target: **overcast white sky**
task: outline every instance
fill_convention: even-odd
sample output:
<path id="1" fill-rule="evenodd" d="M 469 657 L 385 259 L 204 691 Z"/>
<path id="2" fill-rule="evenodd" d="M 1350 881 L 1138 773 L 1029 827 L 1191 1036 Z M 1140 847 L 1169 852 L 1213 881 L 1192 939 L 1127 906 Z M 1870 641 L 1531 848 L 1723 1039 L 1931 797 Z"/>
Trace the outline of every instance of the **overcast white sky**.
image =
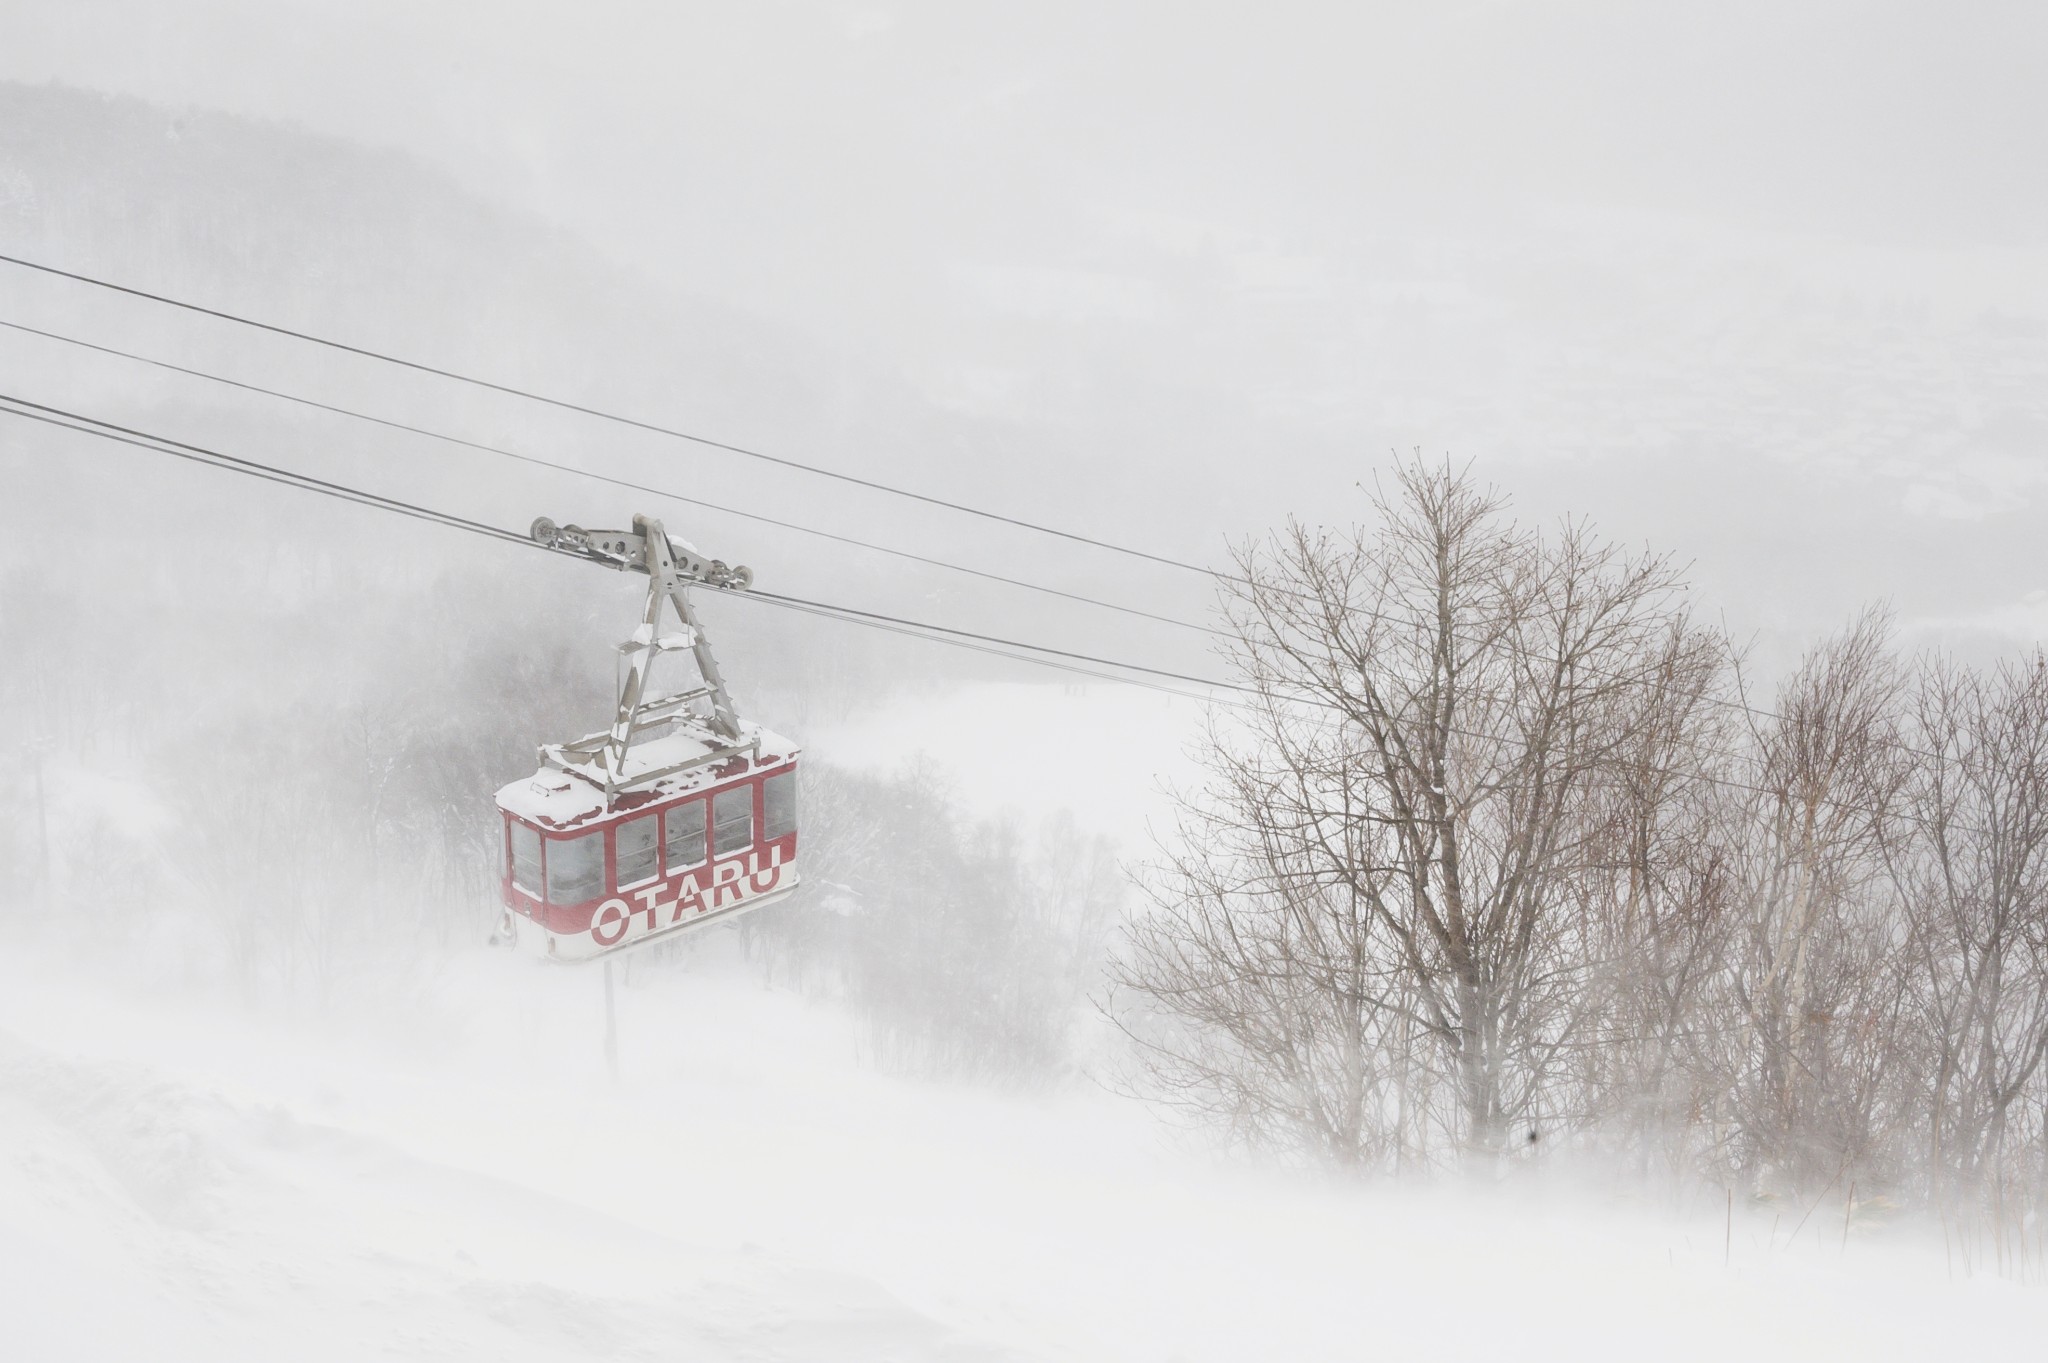
<path id="1" fill-rule="evenodd" d="M 0 79 L 44 80 L 274 118 L 413 152 L 494 198 L 548 215 L 649 276 L 776 318 L 902 373 L 942 404 L 980 410 L 1218 485 L 1216 536 L 1342 495 L 1380 451 L 1416 446 L 1480 460 L 1533 512 L 1592 511 L 1611 533 L 1679 551 L 1745 626 L 1820 627 L 1872 596 L 1896 600 L 1909 621 L 1970 621 L 2023 639 L 2048 636 L 2048 584 L 2036 546 L 2048 515 L 2048 401 L 2041 392 L 2048 267 L 2048 6 L 2020 3 L 1449 3 L 1438 5 L 401 3 L 396 0 L 186 0 L 185 4 L 1 1 Z"/>
<path id="2" fill-rule="evenodd" d="M 49 79 L 288 120 L 421 152 L 474 184 L 552 211 L 606 244 L 716 284 L 706 248 L 750 241 L 752 257 L 804 242 L 820 254 L 789 265 L 830 302 L 859 267 L 899 270 L 936 247 L 950 254 L 1057 250 L 1044 226 L 1107 203 L 1300 236 L 1338 225 L 1366 204 L 1414 215 L 1580 202 L 1795 229 L 1888 245 L 2038 245 L 2048 209 L 2048 84 L 2040 79 L 2048 10 L 2028 3 L 1731 3 L 1703 6 L 1477 0 L 1439 5 L 837 4 L 404 3 L 400 0 L 74 0 L 62 5 L 11 3 L 0 71 L 20 79 Z"/>

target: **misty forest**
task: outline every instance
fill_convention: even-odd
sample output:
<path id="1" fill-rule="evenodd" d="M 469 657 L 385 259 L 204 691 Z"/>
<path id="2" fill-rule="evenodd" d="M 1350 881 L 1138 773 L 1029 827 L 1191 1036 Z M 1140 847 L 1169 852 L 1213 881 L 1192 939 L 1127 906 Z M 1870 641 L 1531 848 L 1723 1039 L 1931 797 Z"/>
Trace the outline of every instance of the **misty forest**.
<path id="1" fill-rule="evenodd" d="M 1741 8 L 1705 27 L 1606 2 L 1453 16 L 1050 11 L 1028 22 L 929 6 L 583 15 L 204 1 L 172 21 L 132 4 L 31 7 L 0 86 L 0 1087 L 0 1321 L 33 1360 L 148 1358 L 1323 1359 L 1412 1347 L 1451 1357 L 2015 1357 L 2048 1323 L 2048 284 L 2038 22 L 1948 19 L 1932 6 Z"/>

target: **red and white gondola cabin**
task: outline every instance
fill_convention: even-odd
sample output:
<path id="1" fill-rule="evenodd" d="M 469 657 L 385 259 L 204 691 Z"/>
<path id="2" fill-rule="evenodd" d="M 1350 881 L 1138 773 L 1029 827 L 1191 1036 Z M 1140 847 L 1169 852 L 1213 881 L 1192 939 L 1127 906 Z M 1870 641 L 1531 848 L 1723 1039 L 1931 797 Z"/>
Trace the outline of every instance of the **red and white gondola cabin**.
<path id="1" fill-rule="evenodd" d="M 746 725 L 759 750 L 715 757 L 718 748 L 683 733 L 635 746 L 635 759 L 708 759 L 606 800 L 604 790 L 569 772 L 549 771 L 502 788 L 496 797 L 506 825 L 503 894 L 518 945 L 559 960 L 581 959 L 708 921 L 727 919 L 781 897 L 797 885 L 796 749 L 779 736 Z"/>
<path id="2" fill-rule="evenodd" d="M 619 652 L 627 661 L 612 729 L 541 749 L 538 774 L 502 787 L 495 798 L 503 820 L 501 937 L 534 954 L 560 961 L 586 960 L 722 922 L 785 896 L 797 888 L 796 747 L 790 740 L 738 718 L 686 592 L 688 584 L 744 592 L 752 574 L 702 557 L 647 518 L 635 517 L 632 532 L 588 531 L 537 520 L 532 535 L 543 544 L 614 568 L 648 573 L 650 586 L 642 625 Z M 648 685 L 655 660 L 678 651 L 694 655 L 698 683 L 670 695 L 652 695 Z M 662 633 L 664 602 L 680 617 L 675 632 Z"/>

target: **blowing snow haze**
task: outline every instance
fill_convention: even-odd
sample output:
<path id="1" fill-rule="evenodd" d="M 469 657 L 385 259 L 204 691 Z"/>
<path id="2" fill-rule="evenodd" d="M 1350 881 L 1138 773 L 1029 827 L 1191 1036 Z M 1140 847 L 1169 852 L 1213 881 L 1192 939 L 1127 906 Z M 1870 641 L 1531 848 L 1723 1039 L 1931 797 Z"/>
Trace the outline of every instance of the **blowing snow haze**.
<path id="1" fill-rule="evenodd" d="M 420 320 L 471 341 L 433 354 L 482 361 L 518 344 L 557 386 L 572 373 L 629 397 L 616 372 L 648 355 L 680 399 L 656 405 L 742 443 L 847 453 L 1087 531 L 1144 525 L 1150 542 L 1193 556 L 1351 486 L 1365 464 L 1417 447 L 1481 461 L 1539 519 L 1570 511 L 1685 554 L 1739 626 L 1810 632 L 1875 596 L 1913 620 L 2008 616 L 2029 588 L 2016 499 L 2038 494 L 2043 188 L 2042 18 L 2032 6 L 1752 5 L 1695 15 L 1631 5 L 1475 5 L 1259 15 L 1228 6 L 1036 6 L 1007 18 L 932 7 L 756 6 L 714 22 L 686 11 L 585 6 L 569 43 L 549 6 L 202 5 L 37 7 L 17 16 L 0 74 L 148 99 L 171 152 L 184 122 L 219 110 L 411 154 L 355 173 L 398 201 L 343 241 L 368 257 L 462 253 L 404 210 L 403 175 L 433 173 L 572 236 L 588 259 L 752 318 L 748 335 L 706 328 L 721 370 L 620 340 L 618 328 L 569 329 L 534 296 L 580 297 L 560 276 L 485 259 L 460 314 L 384 308 L 350 336 L 394 343 Z M 189 193 L 148 211 L 186 214 L 261 183 L 201 150 L 175 172 Z M 875 401 L 896 395 L 879 427 L 798 425 L 792 408 Z M 357 256 L 345 292 L 389 286 Z M 900 407 L 950 425 L 919 439 Z M 531 325 L 464 327 L 519 307 Z M 698 395 L 766 390 L 739 410 Z M 774 345 L 804 346 L 807 364 L 781 364 Z"/>
<path id="2" fill-rule="evenodd" d="M 1452 1357 L 2007 1354 L 2048 1327 L 2048 558 L 2048 12 L 2023 4 L 851 5 L 0 3 L 0 1030 L 0 1342 L 8 1358 L 1327 1358 L 1410 1344 Z M 754 571 L 755 593 L 691 588 L 741 715 L 801 748 L 794 781 L 751 796 L 749 857 L 801 845 L 797 893 L 605 965 L 561 966 L 484 944 L 586 930 L 491 800 L 553 744 L 610 724 L 648 582 L 474 532 L 633 521 Z M 729 813 L 689 830 L 597 783 L 596 884 L 625 896 L 643 855 L 671 905 L 699 855 L 709 904 Z M 1495 1314 L 1446 1324 L 1473 1257 L 1510 1291 Z"/>

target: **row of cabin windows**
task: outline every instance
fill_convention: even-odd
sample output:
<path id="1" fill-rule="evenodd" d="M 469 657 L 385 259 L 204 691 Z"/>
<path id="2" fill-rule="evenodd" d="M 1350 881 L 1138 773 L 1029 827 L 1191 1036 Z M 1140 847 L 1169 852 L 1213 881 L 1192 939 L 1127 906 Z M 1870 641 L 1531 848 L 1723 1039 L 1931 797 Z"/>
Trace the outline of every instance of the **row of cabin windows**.
<path id="1" fill-rule="evenodd" d="M 703 801 L 692 802 L 620 822 L 614 830 L 617 889 L 650 882 L 664 873 L 656 854 L 659 845 L 669 874 L 705 862 L 706 827 Z M 605 893 L 604 841 L 600 829 L 583 834 L 550 838 L 545 867 L 545 900 L 558 904 L 577 904 Z M 754 802 L 751 784 L 715 793 L 711 802 L 711 843 L 714 855 L 722 856 L 748 848 L 753 842 Z M 796 831 L 794 772 L 771 775 L 763 783 L 763 840 L 773 840 Z M 517 821 L 511 823 L 513 882 L 529 893 L 540 895 L 543 875 L 539 832 Z"/>

